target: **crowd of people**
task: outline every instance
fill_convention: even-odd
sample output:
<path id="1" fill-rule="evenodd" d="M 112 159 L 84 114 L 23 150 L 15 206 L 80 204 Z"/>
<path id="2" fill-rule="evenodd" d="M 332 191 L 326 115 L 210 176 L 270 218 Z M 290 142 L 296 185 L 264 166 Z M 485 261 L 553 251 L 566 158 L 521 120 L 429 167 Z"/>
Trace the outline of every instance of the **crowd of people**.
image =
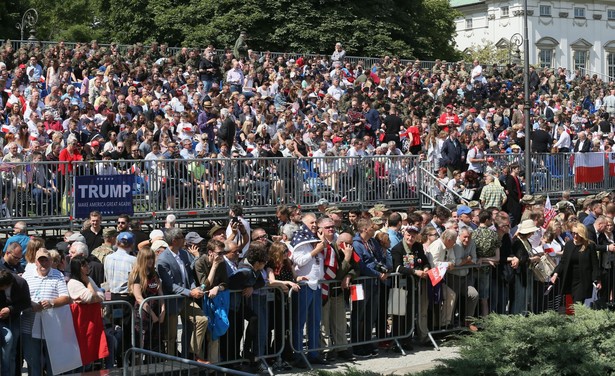
<path id="1" fill-rule="evenodd" d="M 372 66 L 346 61 L 342 43 L 337 43 L 331 56 L 276 56 L 255 53 L 247 47 L 248 36 L 243 33 L 234 48 L 218 53 L 212 44 L 203 49 L 183 48 L 174 56 L 164 44 L 101 47 L 96 41 L 67 47 L 62 41 L 44 48 L 34 42 L 14 50 L 9 41 L 0 48 L 0 113 L 2 120 L 2 195 L 7 212 L 15 217 L 66 212 L 62 194 L 69 191 L 72 174 L 102 175 L 136 174 L 135 193 L 147 193 L 156 211 L 197 205 L 218 206 L 229 193 L 231 202 L 240 199 L 245 206 L 289 203 L 288 193 L 299 188 L 313 194 L 314 202 L 323 197 L 341 201 L 352 190 L 375 192 L 375 198 L 407 195 L 412 189 L 412 164 L 385 157 L 415 155 L 435 169 L 446 166 L 449 179 L 455 171 L 473 170 L 480 175 L 489 169 L 500 175 L 504 166 L 490 164 L 484 153 L 519 153 L 525 148 L 525 135 L 521 68 L 512 63 L 503 67 L 436 60 L 431 68 L 423 68 L 419 60 L 403 65 L 398 58 L 387 56 Z M 531 152 L 611 151 L 615 112 L 615 86 L 597 76 L 581 75 L 579 70 L 530 68 Z M 235 166 L 227 161 L 245 157 L 248 161 Z M 237 192 L 226 192 L 233 181 L 239 181 Z M 67 163 L 91 160 L 78 169 Z M 359 164 L 349 157 L 369 157 Z M 272 157 L 272 161 L 256 163 L 257 158 Z M 190 200 L 178 200 L 183 196 L 195 197 Z"/>
<path id="2" fill-rule="evenodd" d="M 311 365 L 376 356 L 382 351 L 411 351 L 416 344 L 427 344 L 429 332 L 463 329 L 478 330 L 476 319 L 491 313 L 510 314 L 538 313 L 591 299 L 595 307 L 605 307 L 614 297 L 613 263 L 615 251 L 615 205 L 609 192 L 575 201 L 564 195 L 554 210 L 545 211 L 544 197 L 526 195 L 521 202 L 523 213 L 515 226 L 509 213 L 497 205 L 484 209 L 462 205 L 449 209 L 440 205 L 431 211 L 410 209 L 396 213 L 380 203 L 367 211 L 344 211 L 323 201 L 316 212 L 303 213 L 300 207 L 281 205 L 277 207 L 278 224 L 271 228 L 257 227 L 245 220 L 242 206 L 232 206 L 227 223 L 212 225 L 205 238 L 195 231 L 185 233 L 170 214 L 163 228 L 143 232 L 139 223 L 122 214 L 115 224 L 103 225 L 101 213 L 93 211 L 80 232 L 66 231 L 63 240 L 47 251 L 45 239 L 29 235 L 25 222 L 16 222 L 13 235 L 6 240 L 0 271 L 0 324 L 3 330 L 1 375 L 14 375 L 23 362 L 17 350 L 20 342 L 30 375 L 54 374 L 52 338 L 41 334 L 40 321 L 54 316 L 60 307 L 70 304 L 77 339 L 96 333 L 105 340 L 93 349 L 88 344 L 83 368 L 121 366 L 125 350 L 134 346 L 208 363 L 245 361 L 253 372 L 266 373 L 269 366 L 278 371 L 307 367 L 302 353 Z M 399 286 L 413 293 L 396 300 L 405 310 L 391 309 L 391 292 Z M 102 301 L 125 302 L 135 309 L 116 308 L 99 316 Z M 541 274 L 535 272 L 546 262 L 554 266 Z M 87 307 L 91 309 L 87 326 L 81 326 Z M 445 275 L 442 280 L 433 280 L 433 268 Z M 362 297 L 355 297 L 359 285 Z M 290 292 L 290 304 L 283 303 Z"/>
<path id="3" fill-rule="evenodd" d="M 8 42 L 0 50 L 0 99 L 3 202 L 11 216 L 60 214 L 74 174 L 99 175 L 136 174 L 135 192 L 145 192 L 162 208 L 218 205 L 225 194 L 249 207 L 278 204 L 278 229 L 251 228 L 240 205 L 231 208 L 227 227 L 212 226 L 206 239 L 196 232 L 186 233 L 169 219 L 166 227 L 146 233 L 126 215 L 119 216 L 116 226 L 103 227 L 100 213 L 92 212 L 82 232 L 67 233 L 64 241 L 47 251 L 44 239 L 30 235 L 25 222 L 18 221 L 5 245 L 0 280 L 0 324 L 4 329 L 2 375 L 13 375 L 22 366 L 16 349 L 21 340 L 30 374 L 53 373 L 51 339 L 41 335 L 40 322 L 69 303 L 74 319 L 80 310 L 107 300 L 128 302 L 138 313 L 137 346 L 205 362 L 248 360 L 257 372 L 264 372 L 262 358 L 283 342 L 285 351 L 271 364 L 277 369 L 307 366 L 299 354 L 305 352 L 311 364 L 376 355 L 391 337 L 401 338 L 399 351 L 411 349 L 413 340 L 424 343 L 430 330 L 464 327 L 476 329 L 473 318 L 494 312 L 514 314 L 558 308 L 562 292 L 581 302 L 597 292 L 600 302 L 612 301 L 615 205 L 609 192 L 574 202 L 565 191 L 557 207 L 559 213 L 552 219 L 543 197 L 525 194 L 521 171 L 524 140 L 530 136 L 532 153 L 612 151 L 615 110 L 615 83 L 563 69 L 530 68 L 532 134 L 525 135 L 521 69 L 515 65 L 484 67 L 476 60 L 470 66 L 438 60 L 427 70 L 418 60 L 405 65 L 387 55 L 372 67 L 347 62 L 340 42 L 330 57 L 272 56 L 248 50 L 244 34 L 233 49 L 218 55 L 213 45 L 203 49 L 184 48 L 173 57 L 164 45 L 136 45 L 123 52 L 114 44 L 107 48 L 94 42 L 67 48 L 62 41 L 45 49 L 34 43 L 14 51 Z M 333 201 L 352 201 L 366 192 L 381 197 L 405 196 L 417 188 L 414 167 L 405 156 L 416 156 L 438 175 L 433 194 L 442 204 L 431 211 L 392 212 L 380 204 L 368 211 L 343 212 L 321 195 L 325 187 Z M 119 330 L 103 317 L 96 327 L 106 340 L 93 359 L 105 358 L 105 368 L 121 364 L 124 351 L 132 344 L 131 312 L 124 309 Z M 388 313 L 387 302 L 393 273 L 400 273 L 416 287 L 418 300 L 407 299 L 406 315 Z M 303 213 L 287 196 L 297 188 L 314 193 L 317 213 Z M 220 320 L 208 304 L 215 299 L 228 299 L 227 331 L 212 323 Z M 290 307 L 269 300 L 269 288 L 291 291 Z M 271 328 L 283 318 L 293 311 L 289 338 Z M 448 270 L 443 281 L 433 286 L 427 272 L 435 268 Z M 512 154 L 512 163 L 496 164 L 486 153 Z M 544 280 L 533 271 L 551 260 L 555 266 Z M 349 300 L 350 290 L 361 284 L 363 299 Z M 169 294 L 183 295 L 183 300 L 150 299 Z M 250 187 L 254 200 L 238 200 Z M 185 329 L 177 339 L 179 319 Z M 351 309 L 349 334 L 346 309 Z M 78 337 L 80 319 L 74 321 Z"/>

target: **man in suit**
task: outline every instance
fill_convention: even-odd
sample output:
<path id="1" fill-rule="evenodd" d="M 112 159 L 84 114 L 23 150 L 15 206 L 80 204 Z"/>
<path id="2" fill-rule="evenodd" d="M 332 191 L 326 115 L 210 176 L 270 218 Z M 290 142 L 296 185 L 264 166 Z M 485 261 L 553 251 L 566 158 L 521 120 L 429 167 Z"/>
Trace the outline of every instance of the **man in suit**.
<path id="1" fill-rule="evenodd" d="M 596 250 L 599 256 L 601 275 L 601 282 L 605 288 L 599 289 L 599 296 L 605 302 L 609 300 L 610 291 L 613 289 L 612 285 L 611 268 L 613 267 L 613 263 L 615 248 L 615 244 L 609 242 L 605 234 L 607 223 L 610 219 L 605 216 L 599 215 L 592 224 L 586 225 L 588 238 L 596 244 Z"/>
<path id="2" fill-rule="evenodd" d="M 167 326 L 168 330 L 166 334 L 168 342 L 167 353 L 175 356 L 178 318 L 181 314 L 183 324 L 190 323 L 190 325 L 186 325 L 182 331 L 182 356 L 187 357 L 188 337 L 190 335 L 190 349 L 197 361 L 205 361 L 203 346 L 208 322 L 207 318 L 194 300 L 203 298 L 204 294 L 203 289 L 195 285 L 193 269 L 187 252 L 184 248 L 185 241 L 183 231 L 177 227 L 166 230 L 165 239 L 170 246 L 158 256 L 156 267 L 161 280 L 163 295 L 183 295 L 184 299 L 173 299 L 166 302 L 166 309 L 168 313 Z"/>
<path id="3" fill-rule="evenodd" d="M 506 205 L 506 210 L 512 218 L 511 219 L 513 227 L 520 223 L 522 209 L 521 206 L 520 201 L 523 194 L 519 178 L 520 168 L 519 164 L 514 163 L 509 166 L 510 173 L 505 176 L 505 188 L 507 196 Z"/>
<path id="4" fill-rule="evenodd" d="M 574 146 L 573 151 L 574 153 L 578 152 L 585 153 L 590 151 L 591 143 L 591 141 L 587 139 L 587 134 L 583 131 L 582 131 L 578 133 L 578 139 Z"/>
<path id="5" fill-rule="evenodd" d="M 440 164 L 441 167 L 446 167 L 449 178 L 453 178 L 453 171 L 458 170 L 462 170 L 463 164 L 463 150 L 461 144 L 457 138 L 458 137 L 458 133 L 457 129 L 453 127 L 449 131 L 449 136 L 444 142 L 441 151 L 442 158 Z"/>

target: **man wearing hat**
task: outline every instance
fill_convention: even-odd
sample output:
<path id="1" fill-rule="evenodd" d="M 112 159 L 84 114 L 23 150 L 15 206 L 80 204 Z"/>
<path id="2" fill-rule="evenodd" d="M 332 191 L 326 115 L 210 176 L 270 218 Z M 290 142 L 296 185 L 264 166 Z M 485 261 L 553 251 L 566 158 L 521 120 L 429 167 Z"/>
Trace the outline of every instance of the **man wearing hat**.
<path id="1" fill-rule="evenodd" d="M 51 268 L 51 258 L 48 249 L 41 248 L 36 252 L 35 259 L 36 268 L 31 269 L 22 275 L 29 287 L 32 304 L 32 309 L 24 311 L 21 318 L 22 337 L 22 341 L 24 352 L 24 356 L 32 374 L 41 375 L 43 374 L 41 358 L 43 360 L 43 348 L 45 348 L 48 340 L 44 339 L 35 338 L 33 334 L 33 328 L 36 319 L 40 320 L 40 315 L 36 313 L 42 311 L 66 305 L 71 302 L 63 274 L 55 269 Z M 58 374 L 52 370 L 51 362 L 45 362 L 45 369 L 48 375 Z M 55 348 L 47 348 L 49 352 L 57 352 L 62 350 Z M 66 323 L 59 322 L 59 325 L 69 325 Z"/>
<path id="2" fill-rule="evenodd" d="M 517 230 L 517 234 L 512 246 L 512 252 L 509 258 L 512 267 L 517 270 L 514 280 L 514 297 L 512 305 L 510 309 L 510 314 L 520 314 L 528 310 L 527 304 L 531 287 L 531 281 L 528 281 L 528 274 L 529 256 L 532 251 L 532 247 L 529 242 L 531 235 L 539 229 L 535 224 L 534 220 L 530 219 L 522 221 Z"/>
<path id="3" fill-rule="evenodd" d="M 103 265 L 106 257 L 114 252 L 113 246 L 116 244 L 116 238 L 118 233 L 116 229 L 111 227 L 109 227 L 102 230 L 103 244 L 96 248 L 92 250 L 91 254 L 99 260 Z"/>
<path id="4" fill-rule="evenodd" d="M 326 214 L 326 210 L 329 205 L 329 203 L 327 199 L 322 198 L 318 200 L 316 204 L 317 205 L 317 209 L 319 213 Z"/>
<path id="5" fill-rule="evenodd" d="M 128 302 L 132 306 L 134 299 L 129 295 L 128 288 L 128 279 L 131 272 L 136 261 L 136 257 L 131 255 L 135 242 L 134 235 L 127 231 L 119 233 L 116 238 L 116 246 L 117 248 L 115 252 L 106 256 L 104 260 L 104 273 L 107 286 L 106 290 L 110 292 L 112 300 L 120 300 Z M 131 329 L 131 310 L 126 308 L 122 307 L 123 314 L 122 319 L 123 335 L 122 339 L 123 343 L 123 349 L 127 349 L 130 347 Z"/>
<path id="6" fill-rule="evenodd" d="M 196 258 L 200 257 L 201 253 L 200 251 L 202 247 L 202 243 L 204 239 L 196 232 L 188 232 L 185 237 L 185 243 L 186 249 L 190 255 Z"/>
<path id="7" fill-rule="evenodd" d="M 459 228 L 460 230 L 464 228 L 469 228 L 473 230 L 477 228 L 476 224 L 472 220 L 472 209 L 468 206 L 462 205 L 457 208 L 456 214 L 457 213 Z"/>
<path id="8" fill-rule="evenodd" d="M 342 234 L 340 233 L 346 232 L 351 233 L 351 231 L 348 227 L 344 225 L 343 220 L 343 211 L 339 207 L 335 206 L 331 206 L 326 209 L 325 212 L 328 217 L 333 220 L 337 234 Z"/>

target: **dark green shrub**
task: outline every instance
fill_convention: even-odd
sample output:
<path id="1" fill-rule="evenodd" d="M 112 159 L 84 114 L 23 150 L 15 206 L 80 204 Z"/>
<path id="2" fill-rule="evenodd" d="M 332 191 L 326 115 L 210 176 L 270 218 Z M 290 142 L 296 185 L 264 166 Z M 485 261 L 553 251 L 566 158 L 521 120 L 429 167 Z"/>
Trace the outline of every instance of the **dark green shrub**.
<path id="1" fill-rule="evenodd" d="M 615 314 L 608 311 L 594 311 L 579 305 L 575 307 L 576 316 L 566 316 L 552 312 L 527 317 L 517 316 L 491 315 L 484 319 L 484 330 L 461 338 L 454 344 L 460 346 L 460 357 L 441 361 L 443 365 L 438 366 L 431 370 L 420 373 L 421 376 L 488 375 L 585 375 L 615 375 Z"/>

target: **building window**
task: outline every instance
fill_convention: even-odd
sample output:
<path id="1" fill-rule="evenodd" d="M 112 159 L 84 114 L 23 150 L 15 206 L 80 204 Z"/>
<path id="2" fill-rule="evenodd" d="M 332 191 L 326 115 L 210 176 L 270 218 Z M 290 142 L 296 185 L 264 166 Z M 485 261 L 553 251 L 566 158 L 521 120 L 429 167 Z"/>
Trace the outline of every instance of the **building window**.
<path id="1" fill-rule="evenodd" d="M 550 68 L 552 67 L 553 57 L 553 49 L 540 49 L 539 52 L 539 63 L 541 68 Z"/>
<path id="2" fill-rule="evenodd" d="M 607 10 L 607 16 L 608 20 L 615 20 L 615 9 L 611 9 Z"/>
<path id="3" fill-rule="evenodd" d="M 549 5 L 540 5 L 540 16 L 545 17 L 551 17 L 551 6 Z"/>
<path id="4" fill-rule="evenodd" d="M 607 54 L 607 73 L 609 77 L 615 77 L 615 54 L 614 52 L 610 52 L 608 53 Z"/>
<path id="5" fill-rule="evenodd" d="M 501 7 L 501 17 L 509 17 L 509 8 L 508 6 L 505 6 Z"/>
<path id="6" fill-rule="evenodd" d="M 473 20 L 471 19 L 466 19 L 465 21 L 466 29 L 472 29 L 473 27 Z"/>
<path id="7" fill-rule="evenodd" d="M 585 69 L 587 66 L 587 59 L 588 51 L 582 50 L 574 50 L 573 53 L 573 65 L 575 70 L 578 69 Z"/>
<path id="8" fill-rule="evenodd" d="M 579 7 L 574 7 L 574 18 L 585 18 L 585 8 Z"/>

